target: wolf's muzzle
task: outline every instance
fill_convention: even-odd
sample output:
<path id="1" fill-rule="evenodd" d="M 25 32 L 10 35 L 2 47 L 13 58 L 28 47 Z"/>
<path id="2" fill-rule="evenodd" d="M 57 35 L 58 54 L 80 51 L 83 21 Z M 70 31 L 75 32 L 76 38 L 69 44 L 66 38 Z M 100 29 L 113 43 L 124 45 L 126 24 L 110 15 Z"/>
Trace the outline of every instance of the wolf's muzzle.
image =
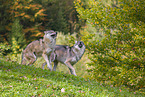
<path id="1" fill-rule="evenodd" d="M 82 49 L 83 44 L 84 43 L 80 41 L 78 45 L 80 49 L 81 47 Z"/>
<path id="2" fill-rule="evenodd" d="M 53 38 L 57 37 L 57 32 L 53 32 L 54 33 L 50 34 L 52 38 L 53 36 Z"/>

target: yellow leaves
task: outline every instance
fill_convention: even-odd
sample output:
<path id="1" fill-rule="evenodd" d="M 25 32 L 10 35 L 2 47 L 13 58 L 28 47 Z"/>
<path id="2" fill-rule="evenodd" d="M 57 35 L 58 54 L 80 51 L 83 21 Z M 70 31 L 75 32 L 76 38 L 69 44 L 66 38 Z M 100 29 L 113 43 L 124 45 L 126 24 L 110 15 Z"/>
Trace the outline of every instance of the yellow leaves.
<path id="1" fill-rule="evenodd" d="M 32 7 L 27 6 L 23 7 L 26 9 L 30 9 Z"/>
<path id="2" fill-rule="evenodd" d="M 25 13 L 21 13 L 20 16 L 26 15 L 25 14 Z"/>
<path id="3" fill-rule="evenodd" d="M 32 35 L 33 36 L 42 36 L 42 34 L 38 29 L 37 27 L 32 27 L 34 28 L 27 28 L 22 31 L 25 33 L 32 32 L 33 33 L 37 33 Z"/>
<path id="4" fill-rule="evenodd" d="M 47 16 L 47 14 L 41 13 L 40 16 Z"/>
<path id="5" fill-rule="evenodd" d="M 38 33 L 34 35 L 34 34 L 31 36 L 37 36 L 35 37 L 42 36 L 42 33 L 38 30 L 34 30 L 36 31 L 31 31 L 36 33 Z"/>
<path id="6" fill-rule="evenodd" d="M 31 7 L 41 8 L 42 6 L 43 5 L 35 4 L 31 5 L 33 4 L 28 5 Z"/>
<path id="7" fill-rule="evenodd" d="M 31 31 L 31 32 L 35 30 L 35 28 L 27 28 L 23 30 L 25 34 L 26 33 L 30 31 Z"/>
<path id="8" fill-rule="evenodd" d="M 19 2 L 16 0 L 14 4 L 11 5 L 9 10 L 7 11 L 12 14 L 13 14 L 14 17 L 20 17 L 30 19 L 30 21 L 35 21 L 35 17 L 44 16 L 46 16 L 46 14 L 42 13 L 46 10 L 42 8 L 42 5 L 38 4 L 31 4 L 30 5 L 31 1 L 25 1 Z M 29 13 L 33 13 L 34 15 L 33 17 L 32 14 L 30 15 Z M 29 11 L 29 12 L 28 14 L 27 11 L 28 9 Z"/>
<path id="9" fill-rule="evenodd" d="M 37 10 L 42 8 L 42 6 L 38 4 L 32 4 L 34 5 L 30 4 L 29 6 L 31 10 Z"/>
<path id="10" fill-rule="evenodd" d="M 77 0 L 78 3 L 82 2 L 80 1 L 82 0 Z"/>
<path id="11" fill-rule="evenodd" d="M 25 15 L 23 16 L 27 18 L 30 19 L 30 16 L 28 15 Z"/>
<path id="12" fill-rule="evenodd" d="M 33 7 L 37 7 L 37 5 L 33 5 L 31 4 L 28 6 L 32 8 Z"/>
<path id="13" fill-rule="evenodd" d="M 46 15 L 42 13 L 46 10 L 42 9 L 40 10 L 33 16 L 37 17 L 38 15 L 42 16 L 46 16 Z"/>
<path id="14" fill-rule="evenodd" d="M 19 5 L 17 7 L 16 5 L 16 10 L 17 8 L 21 9 L 23 7 Z"/>
<path id="15" fill-rule="evenodd" d="M 16 45 L 16 48 L 19 49 L 21 47 L 18 45 Z"/>
<path id="16" fill-rule="evenodd" d="M 15 14 L 14 18 L 15 17 L 24 16 L 25 14 L 25 12 L 21 13 L 17 12 L 14 12 Z"/>
<path id="17" fill-rule="evenodd" d="M 96 23 L 95 21 L 95 24 L 99 24 L 98 20 Z"/>

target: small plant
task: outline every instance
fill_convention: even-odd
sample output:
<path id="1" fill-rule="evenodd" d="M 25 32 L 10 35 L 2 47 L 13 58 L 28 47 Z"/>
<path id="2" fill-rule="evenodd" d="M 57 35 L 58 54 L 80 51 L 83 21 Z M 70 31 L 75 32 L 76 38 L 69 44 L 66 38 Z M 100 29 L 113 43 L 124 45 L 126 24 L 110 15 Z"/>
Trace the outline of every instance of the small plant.
<path id="1" fill-rule="evenodd" d="M 12 54 L 16 55 L 21 52 L 22 48 L 25 47 L 25 43 L 24 34 L 22 32 L 22 25 L 20 23 L 19 19 L 15 19 L 15 20 L 12 26 L 12 30 L 10 35 L 9 38 L 10 41 L 8 42 L 10 42 L 12 46 L 11 50 L 12 48 Z"/>
<path id="2" fill-rule="evenodd" d="M 11 47 L 12 46 L 8 45 L 8 43 L 4 42 L 6 43 L 0 43 L 0 56 L 5 56 L 9 53 L 11 52 Z"/>

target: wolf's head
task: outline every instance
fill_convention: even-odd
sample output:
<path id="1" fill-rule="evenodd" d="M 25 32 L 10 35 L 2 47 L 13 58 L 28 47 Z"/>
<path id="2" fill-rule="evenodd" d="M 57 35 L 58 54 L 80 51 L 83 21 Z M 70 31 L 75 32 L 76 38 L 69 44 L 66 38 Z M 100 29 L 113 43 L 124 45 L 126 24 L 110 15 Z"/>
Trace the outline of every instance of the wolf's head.
<path id="1" fill-rule="evenodd" d="M 47 41 L 49 40 L 50 41 L 54 39 L 56 39 L 57 35 L 57 32 L 53 31 L 54 30 L 50 30 L 48 31 L 44 31 L 45 35 L 44 36 L 44 40 Z"/>
<path id="2" fill-rule="evenodd" d="M 75 43 L 73 47 L 73 51 L 77 56 L 78 61 L 83 55 L 85 51 L 85 46 L 83 42 L 81 41 L 75 41 Z"/>
<path id="3" fill-rule="evenodd" d="M 74 48 L 79 51 L 81 50 L 85 50 L 85 46 L 83 42 L 81 41 L 75 41 Z"/>
<path id="4" fill-rule="evenodd" d="M 57 37 L 57 32 L 52 31 L 54 30 L 50 30 L 48 31 L 44 31 L 46 37 L 50 37 L 55 38 Z"/>

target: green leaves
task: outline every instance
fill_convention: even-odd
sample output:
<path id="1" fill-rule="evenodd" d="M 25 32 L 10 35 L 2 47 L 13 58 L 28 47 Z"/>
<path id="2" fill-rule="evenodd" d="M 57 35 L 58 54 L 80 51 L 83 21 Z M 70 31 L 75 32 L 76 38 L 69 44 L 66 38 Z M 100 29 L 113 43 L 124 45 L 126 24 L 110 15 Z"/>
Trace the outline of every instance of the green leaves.
<path id="1" fill-rule="evenodd" d="M 142 9 L 145 2 L 142 0 L 137 1 L 116 0 L 119 2 L 118 3 L 98 1 L 92 0 L 88 0 L 89 3 L 85 7 L 81 5 L 84 2 L 76 2 L 76 7 L 81 19 L 85 19 L 86 20 L 91 24 L 98 29 L 98 32 L 93 31 L 97 35 L 97 33 L 104 33 L 104 37 L 99 37 L 100 41 L 98 43 L 98 36 L 93 36 L 91 34 L 83 35 L 84 39 L 82 40 L 87 40 L 86 37 L 91 37 L 92 41 L 86 41 L 87 42 L 86 46 L 88 50 L 91 55 L 92 56 L 88 58 L 92 61 L 88 64 L 94 67 L 89 71 L 92 73 L 92 78 L 95 78 L 97 81 L 105 83 L 110 85 L 111 84 L 116 86 L 120 86 L 124 85 L 133 89 L 144 89 L 141 87 L 145 87 L 141 85 L 145 79 L 141 78 L 142 77 L 138 78 L 138 75 L 144 76 L 145 72 L 145 62 L 144 58 L 145 48 L 144 40 L 145 32 L 144 34 L 145 26 L 144 19 L 141 17 L 145 17 L 138 14 L 140 14 L 145 13 Z M 97 41 L 93 41 L 94 37 Z M 101 29 L 103 29 L 103 32 L 101 32 Z"/>

